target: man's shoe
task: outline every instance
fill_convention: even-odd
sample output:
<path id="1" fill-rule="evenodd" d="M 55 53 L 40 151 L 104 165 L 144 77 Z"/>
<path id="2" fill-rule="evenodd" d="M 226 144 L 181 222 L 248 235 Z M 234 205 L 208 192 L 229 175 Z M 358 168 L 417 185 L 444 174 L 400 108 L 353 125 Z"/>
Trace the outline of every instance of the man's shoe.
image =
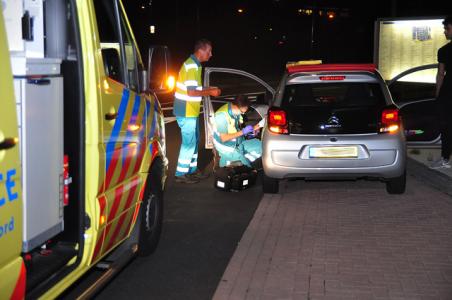
<path id="1" fill-rule="evenodd" d="M 199 181 L 199 179 L 194 178 L 189 175 L 190 174 L 184 174 L 186 175 L 179 176 L 175 176 L 175 182 L 180 183 L 191 184 L 198 183 Z"/>
<path id="2" fill-rule="evenodd" d="M 200 180 L 206 179 L 211 175 L 208 173 L 204 173 L 199 170 L 198 170 L 194 173 L 186 175 L 189 176 L 189 177 L 199 181 Z"/>
<path id="3" fill-rule="evenodd" d="M 449 162 L 450 161 L 443 158 L 441 158 L 434 162 L 433 162 L 431 166 L 429 167 L 432 169 L 449 168 L 451 168 L 451 166 Z"/>

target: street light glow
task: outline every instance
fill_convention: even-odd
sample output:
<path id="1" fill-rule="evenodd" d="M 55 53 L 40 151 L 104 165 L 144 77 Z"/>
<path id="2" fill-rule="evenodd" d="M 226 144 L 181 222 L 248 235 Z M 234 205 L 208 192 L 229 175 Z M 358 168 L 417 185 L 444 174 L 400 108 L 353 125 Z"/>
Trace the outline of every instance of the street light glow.
<path id="1" fill-rule="evenodd" d="M 312 15 L 313 11 L 312 9 L 298 9 L 298 12 L 301 14 L 309 16 Z"/>
<path id="2" fill-rule="evenodd" d="M 239 12 L 237 13 L 242 13 L 245 11 L 241 8 L 240 7 L 237 11 Z"/>
<path id="3" fill-rule="evenodd" d="M 334 11 L 328 11 L 327 13 L 328 19 L 332 20 L 333 19 L 335 18 L 336 14 Z"/>

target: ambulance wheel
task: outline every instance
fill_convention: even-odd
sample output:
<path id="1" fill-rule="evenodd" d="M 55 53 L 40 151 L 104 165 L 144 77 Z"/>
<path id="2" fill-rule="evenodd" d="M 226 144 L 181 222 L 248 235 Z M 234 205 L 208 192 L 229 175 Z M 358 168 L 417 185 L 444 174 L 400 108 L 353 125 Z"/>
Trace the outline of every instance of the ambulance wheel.
<path id="1" fill-rule="evenodd" d="M 152 165 L 140 210 L 141 217 L 140 230 L 138 245 L 138 255 L 143 256 L 148 256 L 154 252 L 158 244 L 162 230 L 163 216 L 163 191 L 162 187 L 163 167 L 161 160 L 157 160 Z"/>
<path id="2" fill-rule="evenodd" d="M 279 180 L 277 179 L 271 178 L 263 174 L 263 182 L 262 186 L 263 188 L 263 192 L 266 193 L 275 194 L 279 192 Z"/>

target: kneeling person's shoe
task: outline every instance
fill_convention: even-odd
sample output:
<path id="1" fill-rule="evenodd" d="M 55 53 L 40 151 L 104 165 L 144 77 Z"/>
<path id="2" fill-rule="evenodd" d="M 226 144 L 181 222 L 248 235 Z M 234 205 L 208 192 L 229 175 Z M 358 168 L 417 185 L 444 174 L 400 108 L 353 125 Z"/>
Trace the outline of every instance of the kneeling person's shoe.
<path id="1" fill-rule="evenodd" d="M 199 181 L 200 180 L 206 179 L 211 175 L 208 173 L 204 173 L 199 170 L 198 170 L 194 173 L 186 175 L 189 176 L 189 177 Z"/>
<path id="2" fill-rule="evenodd" d="M 199 179 L 194 178 L 188 174 L 184 174 L 186 175 L 179 176 L 175 176 L 175 182 L 180 183 L 192 184 L 200 182 L 199 181 Z"/>

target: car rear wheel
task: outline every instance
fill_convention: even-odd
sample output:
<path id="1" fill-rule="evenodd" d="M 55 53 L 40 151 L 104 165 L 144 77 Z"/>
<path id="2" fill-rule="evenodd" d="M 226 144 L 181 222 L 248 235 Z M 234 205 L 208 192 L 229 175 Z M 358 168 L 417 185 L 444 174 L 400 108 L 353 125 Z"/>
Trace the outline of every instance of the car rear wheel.
<path id="1" fill-rule="evenodd" d="M 402 194 L 405 192 L 406 186 L 406 172 L 404 172 L 401 176 L 394 178 L 389 179 L 386 183 L 386 189 L 389 194 Z"/>
<path id="2" fill-rule="evenodd" d="M 267 176 L 264 173 L 263 178 L 263 192 L 266 193 L 275 194 L 279 192 L 279 180 L 277 179 L 271 178 Z"/>

